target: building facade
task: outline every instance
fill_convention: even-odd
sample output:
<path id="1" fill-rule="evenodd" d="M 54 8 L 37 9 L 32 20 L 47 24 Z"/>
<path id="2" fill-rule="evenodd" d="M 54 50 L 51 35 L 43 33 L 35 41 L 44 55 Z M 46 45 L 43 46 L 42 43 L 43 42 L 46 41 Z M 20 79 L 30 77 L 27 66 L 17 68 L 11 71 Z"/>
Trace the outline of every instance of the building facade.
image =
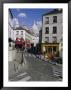
<path id="1" fill-rule="evenodd" d="M 36 36 L 35 36 L 30 32 L 31 31 L 24 28 L 20 27 L 18 27 L 14 29 L 14 41 L 18 38 L 23 38 L 25 42 L 26 47 L 28 45 L 34 44 L 33 45 L 35 46 L 36 45 L 38 41 Z"/>
<path id="2" fill-rule="evenodd" d="M 39 43 L 42 43 L 42 30 L 40 30 L 39 33 Z"/>
<path id="3" fill-rule="evenodd" d="M 8 17 L 8 36 L 9 44 L 8 44 L 10 49 L 11 47 L 12 49 L 13 44 L 12 40 L 14 40 L 13 34 L 14 36 L 13 25 L 13 16 L 11 10 L 9 8 Z"/>
<path id="4" fill-rule="evenodd" d="M 54 9 L 54 10 L 48 13 L 43 15 L 43 19 L 42 23 L 43 21 L 42 28 L 42 42 L 41 49 L 42 47 L 42 52 L 45 52 L 46 55 L 45 55 L 48 59 L 48 57 L 50 53 L 53 54 L 57 54 L 59 51 L 59 45 L 61 37 L 63 32 L 62 33 L 63 29 L 63 25 L 62 27 L 63 23 L 62 20 L 63 22 L 62 17 L 62 9 L 57 10 L 59 9 Z"/>
<path id="5" fill-rule="evenodd" d="M 63 56 L 63 37 L 61 37 L 59 45 L 59 54 L 62 59 Z"/>

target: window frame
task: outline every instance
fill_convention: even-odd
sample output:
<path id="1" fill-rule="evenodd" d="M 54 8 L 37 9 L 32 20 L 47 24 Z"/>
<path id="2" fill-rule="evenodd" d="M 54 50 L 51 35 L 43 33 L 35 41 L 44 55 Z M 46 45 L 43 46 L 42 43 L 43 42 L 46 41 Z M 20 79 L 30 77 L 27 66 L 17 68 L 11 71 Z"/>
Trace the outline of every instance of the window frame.
<path id="1" fill-rule="evenodd" d="M 57 23 L 57 16 L 53 16 L 53 23 Z M 55 18 L 56 18 L 56 19 L 55 20 Z"/>
<path id="2" fill-rule="evenodd" d="M 45 43 L 49 43 L 49 37 L 45 37 Z"/>
<path id="3" fill-rule="evenodd" d="M 53 26 L 53 34 L 57 34 L 57 26 Z M 56 28 L 54 31 L 54 28 Z M 56 31 L 55 31 L 56 30 Z"/>
<path id="4" fill-rule="evenodd" d="M 23 31 L 21 31 L 21 35 L 23 35 Z"/>
<path id="5" fill-rule="evenodd" d="M 44 17 L 46 18 L 45 23 L 45 24 L 49 24 L 49 17 Z"/>
<path id="6" fill-rule="evenodd" d="M 57 43 L 57 36 L 53 36 L 52 38 L 53 38 L 52 42 L 53 40 L 53 43 Z"/>
<path id="7" fill-rule="evenodd" d="M 16 31 L 16 35 L 19 35 L 19 31 Z"/>
<path id="8" fill-rule="evenodd" d="M 50 34 L 49 33 L 49 29 L 49 27 L 46 27 L 45 26 L 45 34 Z M 47 28 L 48 28 L 47 30 L 46 28 Z M 48 32 L 48 33 L 47 33 L 47 32 Z"/>

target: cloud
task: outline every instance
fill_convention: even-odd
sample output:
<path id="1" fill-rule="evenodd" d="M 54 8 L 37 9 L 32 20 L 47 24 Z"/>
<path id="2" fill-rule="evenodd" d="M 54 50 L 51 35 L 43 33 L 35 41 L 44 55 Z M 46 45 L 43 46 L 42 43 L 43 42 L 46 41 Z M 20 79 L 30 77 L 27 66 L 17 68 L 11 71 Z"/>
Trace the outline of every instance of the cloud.
<path id="1" fill-rule="evenodd" d="M 19 12 L 18 17 L 26 17 L 26 13 L 20 13 Z"/>
<path id="2" fill-rule="evenodd" d="M 19 20 L 17 18 L 13 18 L 13 26 L 17 25 L 15 24 L 19 25 Z"/>
<path id="3" fill-rule="evenodd" d="M 36 22 L 37 24 L 38 25 L 42 26 L 42 21 L 38 21 Z"/>
<path id="4" fill-rule="evenodd" d="M 13 18 L 13 23 L 14 23 L 18 24 L 19 22 L 17 18 Z"/>
<path id="5" fill-rule="evenodd" d="M 37 21 L 36 23 L 39 30 L 42 28 L 42 21 Z"/>

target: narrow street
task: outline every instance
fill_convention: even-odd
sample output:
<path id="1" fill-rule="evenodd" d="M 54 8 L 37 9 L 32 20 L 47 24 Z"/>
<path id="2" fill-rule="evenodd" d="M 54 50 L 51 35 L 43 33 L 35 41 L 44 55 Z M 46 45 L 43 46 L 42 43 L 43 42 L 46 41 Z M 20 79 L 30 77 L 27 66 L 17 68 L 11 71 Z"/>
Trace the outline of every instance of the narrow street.
<path id="1" fill-rule="evenodd" d="M 12 81 L 61 81 L 61 79 L 58 74 L 59 71 L 62 71 L 62 67 L 60 66 L 50 64 L 48 61 L 45 61 L 38 58 L 36 58 L 36 56 L 32 54 L 25 52 L 27 53 L 23 52 L 23 64 L 21 65 L 15 65 L 20 68 L 18 70 L 15 74 L 10 74 L 10 73 L 14 73 L 12 71 L 8 71 L 10 72 L 9 74 L 9 80 Z M 10 64 L 12 63 L 9 63 L 9 67 L 10 69 L 12 65 Z"/>

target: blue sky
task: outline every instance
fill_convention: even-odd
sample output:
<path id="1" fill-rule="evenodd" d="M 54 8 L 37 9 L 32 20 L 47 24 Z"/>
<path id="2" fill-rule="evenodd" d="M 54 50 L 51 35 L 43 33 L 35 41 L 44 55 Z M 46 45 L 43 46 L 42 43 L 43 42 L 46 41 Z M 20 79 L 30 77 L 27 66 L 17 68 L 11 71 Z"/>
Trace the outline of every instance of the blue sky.
<path id="1" fill-rule="evenodd" d="M 13 18 L 19 19 L 18 20 L 20 24 L 21 25 L 25 25 L 29 27 L 31 27 L 33 24 L 35 20 L 36 24 L 38 21 L 38 24 L 41 20 L 42 22 L 42 15 L 51 11 L 53 9 L 21 9 L 17 8 L 19 9 L 11 9 L 12 15 L 13 13 Z"/>

